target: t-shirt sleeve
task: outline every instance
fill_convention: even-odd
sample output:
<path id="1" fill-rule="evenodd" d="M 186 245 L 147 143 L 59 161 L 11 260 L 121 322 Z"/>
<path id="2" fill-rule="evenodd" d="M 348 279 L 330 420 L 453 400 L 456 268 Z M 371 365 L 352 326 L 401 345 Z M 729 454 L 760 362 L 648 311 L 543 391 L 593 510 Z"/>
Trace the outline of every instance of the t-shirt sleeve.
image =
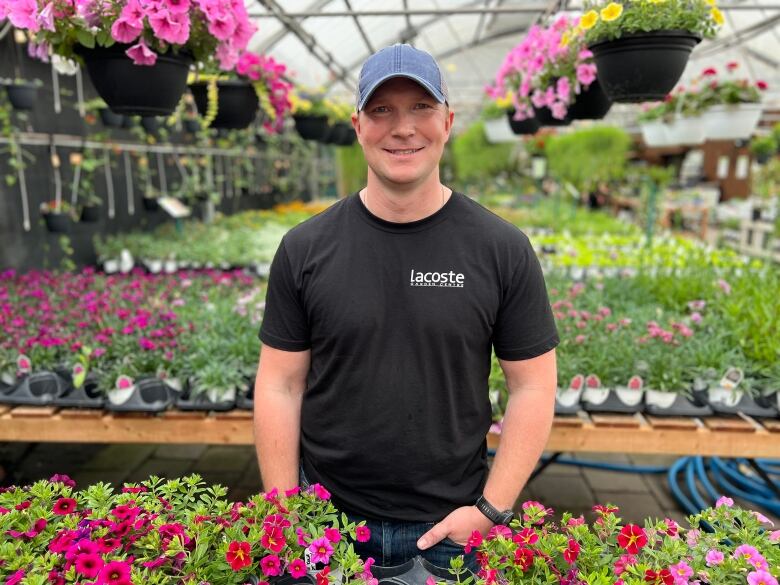
<path id="1" fill-rule="evenodd" d="M 265 310 L 259 334 L 260 340 L 265 344 L 277 349 L 288 351 L 303 351 L 310 348 L 310 339 L 308 323 L 286 246 L 283 239 L 272 261 L 267 289 Z"/>
<path id="2" fill-rule="evenodd" d="M 540 264 L 527 237 L 523 236 L 523 246 L 519 249 L 515 271 L 508 289 L 504 291 L 502 303 L 499 309 L 493 335 L 493 344 L 497 357 L 504 360 L 520 360 L 531 359 L 549 351 L 558 345 L 559 339 Z"/>

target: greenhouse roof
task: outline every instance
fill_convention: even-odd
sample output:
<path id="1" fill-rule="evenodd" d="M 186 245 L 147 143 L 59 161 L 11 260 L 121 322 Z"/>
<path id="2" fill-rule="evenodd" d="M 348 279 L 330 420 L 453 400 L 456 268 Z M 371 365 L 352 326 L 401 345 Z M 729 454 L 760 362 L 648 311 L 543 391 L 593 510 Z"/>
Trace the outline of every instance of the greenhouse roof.
<path id="1" fill-rule="evenodd" d="M 398 42 L 408 42 L 433 54 L 439 61 L 449 85 L 452 105 L 462 120 L 474 117 L 480 109 L 485 85 L 491 82 L 506 53 L 522 39 L 525 31 L 536 22 L 543 22 L 560 12 L 579 13 L 580 0 L 332 0 L 248 0 L 248 9 L 260 29 L 251 42 L 252 50 L 266 52 L 286 64 L 294 82 L 313 88 L 321 87 L 334 97 L 352 101 L 361 64 L 374 50 Z M 771 107 L 780 108 L 780 3 L 776 0 L 732 0 L 719 6 L 727 19 L 717 38 L 704 41 L 695 49 L 681 83 L 685 84 L 707 67 L 724 68 L 727 62 L 736 61 L 742 65 L 741 73 L 754 81 L 765 80 L 770 87 L 766 100 Z M 620 106 L 609 115 L 614 119 L 631 119 L 636 106 Z"/>

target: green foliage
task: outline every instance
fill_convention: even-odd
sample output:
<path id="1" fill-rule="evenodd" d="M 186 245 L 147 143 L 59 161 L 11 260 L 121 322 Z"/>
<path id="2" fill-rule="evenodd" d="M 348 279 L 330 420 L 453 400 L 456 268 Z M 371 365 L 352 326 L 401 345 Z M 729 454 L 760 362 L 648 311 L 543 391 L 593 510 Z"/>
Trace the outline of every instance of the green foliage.
<path id="1" fill-rule="evenodd" d="M 750 149 L 751 153 L 758 157 L 765 156 L 770 156 L 774 155 L 778 148 L 778 143 L 774 136 L 770 134 L 771 135 L 759 136 L 754 136 L 750 143 Z"/>
<path id="2" fill-rule="evenodd" d="M 517 170 L 517 164 L 513 152 L 513 144 L 491 144 L 486 139 L 483 122 L 476 122 L 452 140 L 452 151 L 454 170 L 458 181 L 466 181 L 492 177 L 501 172 L 511 172 Z"/>
<path id="3" fill-rule="evenodd" d="M 605 40 L 613 40 L 628 34 L 664 30 L 683 30 L 704 38 L 713 38 L 723 19 L 722 14 L 705 0 L 667 0 L 660 2 L 649 0 L 632 1 L 624 0 L 617 2 L 603 0 L 598 2 L 586 1 L 584 7 L 586 13 L 591 10 L 595 11 L 597 17 L 594 25 L 586 31 L 585 42 L 589 45 Z M 615 5 L 623 9 L 617 18 L 612 18 L 618 11 L 611 15 L 602 11 L 608 7 L 611 11 Z"/>
<path id="4" fill-rule="evenodd" d="M 360 144 L 356 142 L 348 147 L 343 147 L 335 149 L 340 189 L 339 196 L 344 196 L 362 189 L 366 185 L 368 168 L 364 158 L 362 148 Z"/>
<path id="5" fill-rule="evenodd" d="M 600 182 L 618 179 L 623 176 L 626 163 L 626 157 L 631 141 L 627 133 L 621 129 L 607 126 L 596 126 L 567 134 L 550 138 L 546 145 L 546 151 L 549 162 L 549 170 L 552 176 L 562 182 L 569 182 L 581 192 L 587 191 Z"/>

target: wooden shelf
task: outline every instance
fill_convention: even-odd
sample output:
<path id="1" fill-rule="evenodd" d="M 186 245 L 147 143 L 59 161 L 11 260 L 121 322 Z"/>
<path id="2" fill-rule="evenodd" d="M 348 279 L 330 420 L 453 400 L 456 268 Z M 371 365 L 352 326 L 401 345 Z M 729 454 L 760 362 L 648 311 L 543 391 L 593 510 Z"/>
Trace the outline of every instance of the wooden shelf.
<path id="1" fill-rule="evenodd" d="M 588 414 L 581 411 L 575 416 L 555 417 L 546 450 L 557 452 L 593 452 L 645 454 L 667 454 L 736 457 L 780 457 L 780 422 L 773 420 L 761 421 L 747 416 L 691 418 L 678 417 L 666 418 L 646 416 L 641 414 L 611 415 Z M 138 413 L 126 414 L 48 407 L 0 407 L 0 441 L 34 442 L 131 443 L 176 443 L 253 445 L 252 412 L 237 410 L 221 413 L 186 412 L 173 410 L 157 415 Z M 488 448 L 496 448 L 500 443 L 500 435 L 488 434 Z"/>

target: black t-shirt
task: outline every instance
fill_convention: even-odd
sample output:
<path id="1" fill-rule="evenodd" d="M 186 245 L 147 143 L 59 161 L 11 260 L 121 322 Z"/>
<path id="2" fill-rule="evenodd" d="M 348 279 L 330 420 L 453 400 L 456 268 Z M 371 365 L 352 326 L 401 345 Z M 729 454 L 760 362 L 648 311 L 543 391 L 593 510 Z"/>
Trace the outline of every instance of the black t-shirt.
<path id="1" fill-rule="evenodd" d="M 438 521 L 458 507 L 475 503 L 487 479 L 486 435 L 492 422 L 488 385 L 492 345 L 499 359 L 524 360 L 543 354 L 558 345 L 558 337 L 539 263 L 525 234 L 460 193 L 455 193 L 435 215 L 410 223 L 391 223 L 369 213 L 356 193 L 287 232 L 272 263 L 260 337 L 264 344 L 286 351 L 311 350 L 311 364 L 301 412 L 301 454 L 308 481 L 321 483 L 332 493 L 334 504 L 365 517 L 413 521 Z"/>

